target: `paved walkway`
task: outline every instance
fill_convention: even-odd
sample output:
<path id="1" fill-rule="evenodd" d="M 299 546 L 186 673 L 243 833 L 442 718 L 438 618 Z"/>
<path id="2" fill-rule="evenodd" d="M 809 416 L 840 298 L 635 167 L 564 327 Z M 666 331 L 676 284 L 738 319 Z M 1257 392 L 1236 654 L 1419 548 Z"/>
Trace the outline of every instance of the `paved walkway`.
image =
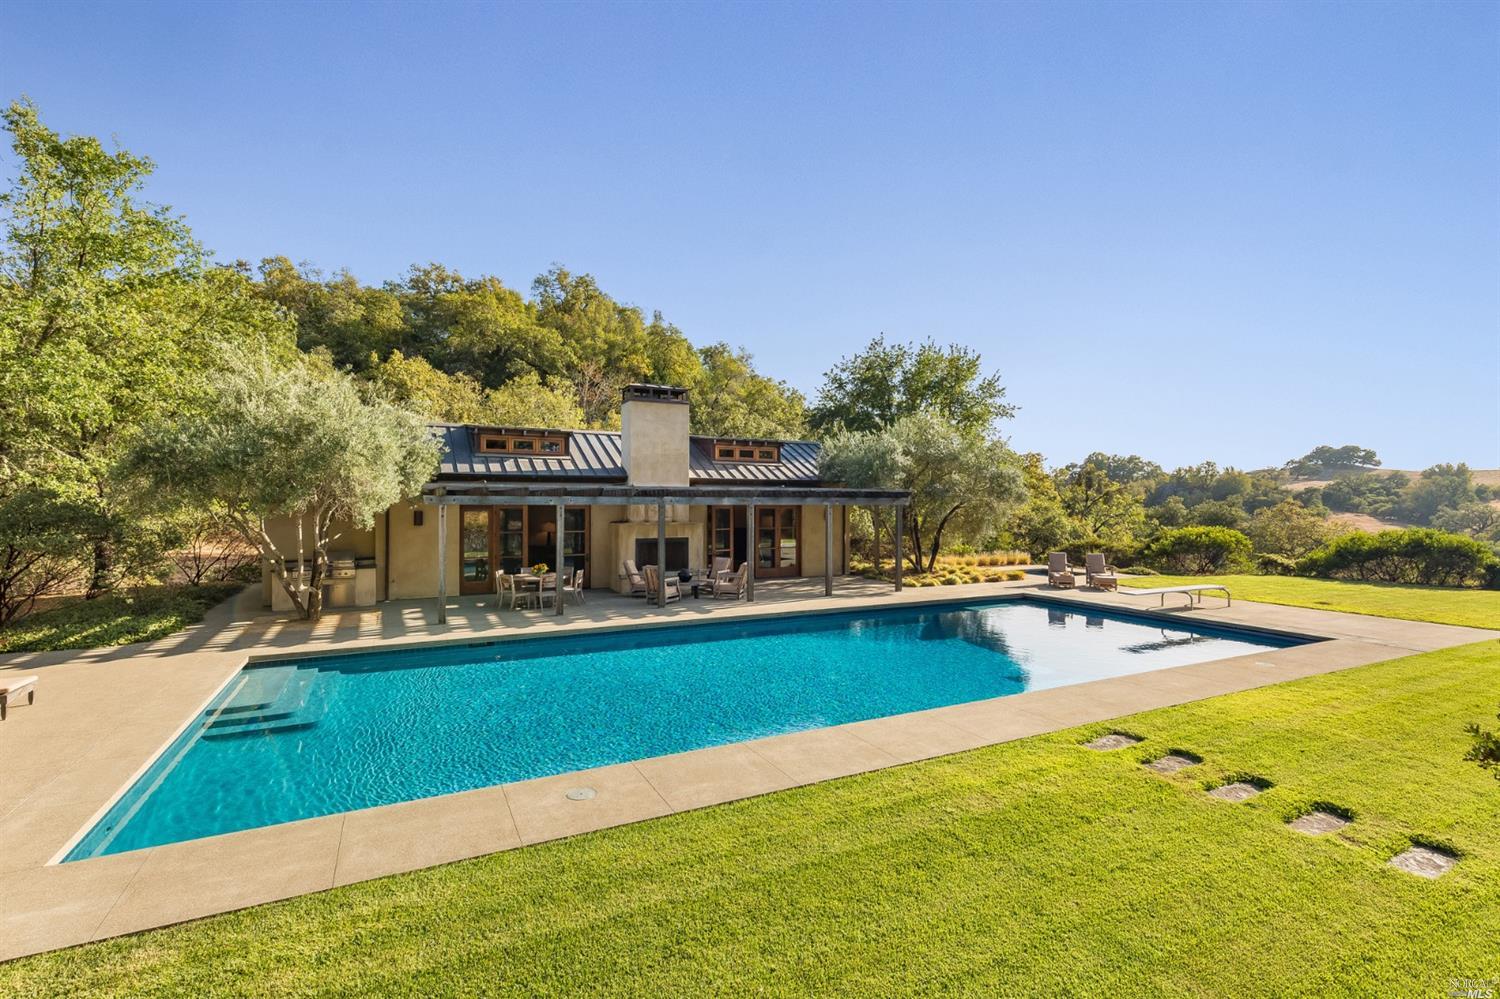
<path id="1" fill-rule="evenodd" d="M 1497 632 L 1242 602 L 1231 607 L 1157 611 L 1148 600 L 1088 591 L 1055 592 L 1032 582 L 908 589 L 899 595 L 872 581 L 844 577 L 827 599 L 818 580 L 759 584 L 756 604 L 685 600 L 661 610 L 605 591 L 560 618 L 549 612 L 499 611 L 492 598 L 454 600 L 447 625 L 436 625 L 433 601 L 397 601 L 368 610 L 329 613 L 316 627 L 261 614 L 248 593 L 214 610 L 203 623 L 160 642 L 116 649 L 0 657 L 0 673 L 39 673 L 37 704 L 17 708 L 0 728 L 6 791 L 0 801 L 0 959 L 132 932 L 358 881 L 1239 690 L 1499 636 Z M 485 640 L 711 620 L 1044 593 L 1050 600 L 1194 622 L 1238 625 L 1330 639 L 1314 644 L 928 710 L 245 831 L 61 865 L 54 861 L 251 657 Z M 583 786 L 596 792 L 588 801 L 570 801 L 565 792 Z"/>

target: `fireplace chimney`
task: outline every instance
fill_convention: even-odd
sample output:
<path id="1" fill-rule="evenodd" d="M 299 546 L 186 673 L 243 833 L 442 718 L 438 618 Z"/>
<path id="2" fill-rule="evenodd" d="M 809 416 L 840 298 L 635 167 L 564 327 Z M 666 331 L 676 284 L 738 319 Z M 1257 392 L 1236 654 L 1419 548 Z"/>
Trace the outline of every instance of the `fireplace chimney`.
<path id="1" fill-rule="evenodd" d="M 621 415 L 622 454 L 629 484 L 635 486 L 685 486 L 689 484 L 689 416 L 688 393 L 685 388 L 644 384 L 631 384 L 624 388 Z"/>

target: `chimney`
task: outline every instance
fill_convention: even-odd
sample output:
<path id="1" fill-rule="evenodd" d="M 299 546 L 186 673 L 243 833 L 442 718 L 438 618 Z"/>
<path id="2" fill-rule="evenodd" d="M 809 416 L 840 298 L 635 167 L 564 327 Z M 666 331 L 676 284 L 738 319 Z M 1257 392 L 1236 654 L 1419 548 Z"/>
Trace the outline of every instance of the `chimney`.
<path id="1" fill-rule="evenodd" d="M 624 388 L 621 413 L 622 454 L 629 484 L 635 486 L 685 486 L 689 484 L 689 416 L 688 393 L 685 388 L 644 384 L 631 384 Z"/>

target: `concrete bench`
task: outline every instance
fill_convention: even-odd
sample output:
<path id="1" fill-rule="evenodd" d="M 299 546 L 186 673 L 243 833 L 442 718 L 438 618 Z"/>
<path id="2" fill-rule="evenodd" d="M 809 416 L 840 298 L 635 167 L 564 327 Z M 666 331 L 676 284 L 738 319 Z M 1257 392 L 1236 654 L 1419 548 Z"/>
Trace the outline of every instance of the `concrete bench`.
<path id="1" fill-rule="evenodd" d="M 1189 597 L 1189 608 L 1196 603 L 1201 605 L 1201 593 L 1205 591 L 1221 591 L 1226 600 L 1226 606 L 1232 606 L 1232 598 L 1227 587 L 1216 584 L 1192 584 L 1179 586 L 1151 588 L 1139 588 L 1123 587 L 1118 589 L 1118 593 L 1131 596 L 1141 596 L 1160 595 L 1161 599 L 1160 605 L 1164 607 L 1166 594 L 1181 593 Z"/>
<path id="2" fill-rule="evenodd" d="M 34 675 L 11 679 L 7 678 L 0 679 L 0 722 L 6 718 L 10 704 L 19 699 L 19 695 L 24 692 L 27 696 L 27 704 L 34 703 L 35 687 L 38 677 Z"/>

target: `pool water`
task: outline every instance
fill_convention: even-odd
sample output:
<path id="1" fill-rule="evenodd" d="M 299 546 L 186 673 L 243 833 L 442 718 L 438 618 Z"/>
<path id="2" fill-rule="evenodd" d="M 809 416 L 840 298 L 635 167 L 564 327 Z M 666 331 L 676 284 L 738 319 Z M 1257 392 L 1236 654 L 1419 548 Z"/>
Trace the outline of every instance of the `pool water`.
<path id="1" fill-rule="evenodd" d="M 1207 629 L 1027 601 L 1010 600 L 629 630 L 434 649 L 364 653 L 253 665 L 243 670 L 66 856 L 71 860 L 750 739 L 1232 656 L 1295 643 L 1274 636 Z"/>

